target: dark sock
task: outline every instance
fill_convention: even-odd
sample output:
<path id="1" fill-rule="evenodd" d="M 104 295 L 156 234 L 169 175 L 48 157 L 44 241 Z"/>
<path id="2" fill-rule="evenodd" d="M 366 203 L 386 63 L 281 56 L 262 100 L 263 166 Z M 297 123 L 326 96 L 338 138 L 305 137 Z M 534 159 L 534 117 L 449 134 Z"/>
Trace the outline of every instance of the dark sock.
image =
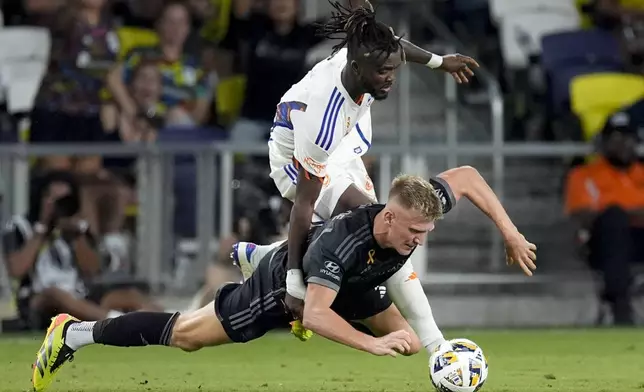
<path id="1" fill-rule="evenodd" d="M 173 327 L 180 313 L 144 312 L 133 312 L 115 318 L 107 319 L 96 322 L 93 329 L 93 337 L 95 342 L 106 345 L 122 347 L 157 345 L 169 345 Z"/>

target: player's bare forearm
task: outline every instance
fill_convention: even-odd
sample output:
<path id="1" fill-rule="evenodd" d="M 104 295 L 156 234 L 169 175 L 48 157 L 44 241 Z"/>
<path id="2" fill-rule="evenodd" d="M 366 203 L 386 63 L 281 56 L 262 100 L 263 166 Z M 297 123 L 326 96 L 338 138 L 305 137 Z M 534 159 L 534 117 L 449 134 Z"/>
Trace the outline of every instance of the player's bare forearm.
<path id="1" fill-rule="evenodd" d="M 354 328 L 330 308 L 313 310 L 307 310 L 307 302 L 305 301 L 303 324 L 304 327 L 332 341 L 363 351 L 368 352 L 368 343 L 372 338 Z"/>
<path id="2" fill-rule="evenodd" d="M 369 343 L 373 338 L 355 329 L 330 308 L 336 296 L 336 292 L 324 286 L 316 284 L 310 284 L 307 290 L 303 316 L 303 323 L 304 327 L 328 339 L 347 346 L 363 351 L 368 351 Z"/>
<path id="3" fill-rule="evenodd" d="M 401 38 L 401 43 L 406 56 L 406 60 L 415 63 L 425 65 L 429 62 L 434 54 L 428 51 L 421 48 L 407 40 Z"/>
<path id="4" fill-rule="evenodd" d="M 302 268 L 302 259 L 303 253 L 302 249 L 306 241 L 307 235 L 314 209 L 312 204 L 304 202 L 297 202 L 297 199 L 291 210 L 288 237 L 288 247 L 287 270 Z"/>
<path id="5" fill-rule="evenodd" d="M 452 169 L 437 175 L 447 181 L 453 193 L 456 200 L 463 196 L 468 199 L 494 222 L 503 235 L 510 234 L 514 234 L 517 230 L 497 196 L 485 180 L 476 169 L 470 166 L 464 166 Z"/>

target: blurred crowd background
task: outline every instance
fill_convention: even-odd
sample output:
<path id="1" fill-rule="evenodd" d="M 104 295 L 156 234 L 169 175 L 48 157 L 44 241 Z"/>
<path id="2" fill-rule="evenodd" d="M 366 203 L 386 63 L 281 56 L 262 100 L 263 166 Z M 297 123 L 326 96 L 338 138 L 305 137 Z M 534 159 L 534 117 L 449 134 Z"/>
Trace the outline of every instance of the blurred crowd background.
<path id="1" fill-rule="evenodd" d="M 270 180 L 265 145 L 281 95 L 330 51 L 331 43 L 316 37 L 314 23 L 330 16 L 327 0 L 1 0 L 3 26 L 0 30 L 0 139 L 3 188 L 3 265 L 0 282 L 8 307 L 2 330 L 42 329 L 50 315 L 64 310 L 84 319 L 98 319 L 120 312 L 167 307 L 189 307 L 208 302 L 219 283 L 239 278 L 228 257 L 234 241 L 272 242 L 285 236 L 290 207 L 281 197 Z M 476 58 L 483 66 L 470 86 L 457 86 L 443 73 L 411 64 L 402 70 L 392 98 L 373 106 L 375 152 L 366 159 L 377 187 L 386 188 L 387 178 L 401 170 L 434 174 L 459 163 L 476 166 L 502 197 L 517 226 L 539 247 L 539 277 L 527 282 L 503 265 L 502 246 L 483 216 L 464 203 L 437 228 L 428 245 L 425 280 L 429 296 L 437 297 L 439 323 L 458 325 L 633 325 L 640 319 L 641 275 L 638 262 L 644 261 L 644 169 L 639 162 L 638 150 L 644 118 L 644 0 L 373 0 L 379 18 L 420 46 L 441 54 L 458 51 Z M 101 153 L 101 147 L 124 145 L 139 152 L 127 155 Z M 186 148 L 172 152 L 173 146 L 213 146 L 210 159 Z M 32 145 L 52 147 L 29 155 L 11 154 Z M 166 145 L 161 161 L 145 154 Z M 490 147 L 481 153 L 460 153 L 473 145 Z M 187 304 L 168 301 L 169 296 L 194 298 Z M 221 149 L 233 154 L 232 165 L 222 158 Z M 501 306 L 494 296 L 511 298 Z M 494 302 L 496 309 L 471 299 Z M 199 167 L 211 162 L 212 173 Z M 141 236 L 161 229 L 159 236 Z"/>

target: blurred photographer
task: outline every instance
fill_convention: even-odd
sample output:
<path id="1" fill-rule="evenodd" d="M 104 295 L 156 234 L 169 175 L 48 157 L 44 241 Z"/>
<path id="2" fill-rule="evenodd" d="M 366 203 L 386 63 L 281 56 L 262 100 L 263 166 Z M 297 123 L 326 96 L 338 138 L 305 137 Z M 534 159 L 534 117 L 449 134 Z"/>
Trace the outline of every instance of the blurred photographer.
<path id="1" fill-rule="evenodd" d="M 87 222 L 80 217 L 79 187 L 73 176 L 64 172 L 51 172 L 42 178 L 40 183 L 34 184 L 30 202 L 30 210 L 28 216 L 15 216 L 7 223 L 3 235 L 5 258 L 9 275 L 17 281 L 16 301 L 20 318 L 31 328 L 44 328 L 51 316 L 61 312 L 69 313 L 75 317 L 95 320 L 118 315 L 125 311 L 131 311 L 145 308 L 156 309 L 144 294 L 134 289 L 101 290 L 101 292 L 92 292 L 92 280 L 100 275 L 102 264 Z"/>

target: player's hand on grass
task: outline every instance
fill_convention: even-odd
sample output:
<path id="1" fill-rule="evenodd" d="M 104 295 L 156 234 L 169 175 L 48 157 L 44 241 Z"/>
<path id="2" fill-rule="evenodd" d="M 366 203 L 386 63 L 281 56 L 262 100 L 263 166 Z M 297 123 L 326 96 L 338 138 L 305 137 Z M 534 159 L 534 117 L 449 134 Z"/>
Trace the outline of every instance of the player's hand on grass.
<path id="1" fill-rule="evenodd" d="M 508 265 L 518 264 L 525 274 L 529 276 L 533 275 L 532 271 L 536 269 L 536 253 L 537 248 L 535 244 L 530 243 L 522 234 L 517 231 L 510 235 L 506 236 L 505 240 L 506 254 L 506 261 Z"/>
<path id="2" fill-rule="evenodd" d="M 468 83 L 470 78 L 474 76 L 473 68 L 478 68 L 479 64 L 473 58 L 459 54 L 443 55 L 443 61 L 439 69 L 444 71 L 450 73 L 457 83 Z"/>
<path id="3" fill-rule="evenodd" d="M 388 355 L 394 357 L 398 354 L 403 354 L 409 352 L 411 349 L 411 336 L 406 330 L 399 330 L 373 340 L 372 348 L 371 346 L 368 351 L 372 354 L 380 356 Z"/>

